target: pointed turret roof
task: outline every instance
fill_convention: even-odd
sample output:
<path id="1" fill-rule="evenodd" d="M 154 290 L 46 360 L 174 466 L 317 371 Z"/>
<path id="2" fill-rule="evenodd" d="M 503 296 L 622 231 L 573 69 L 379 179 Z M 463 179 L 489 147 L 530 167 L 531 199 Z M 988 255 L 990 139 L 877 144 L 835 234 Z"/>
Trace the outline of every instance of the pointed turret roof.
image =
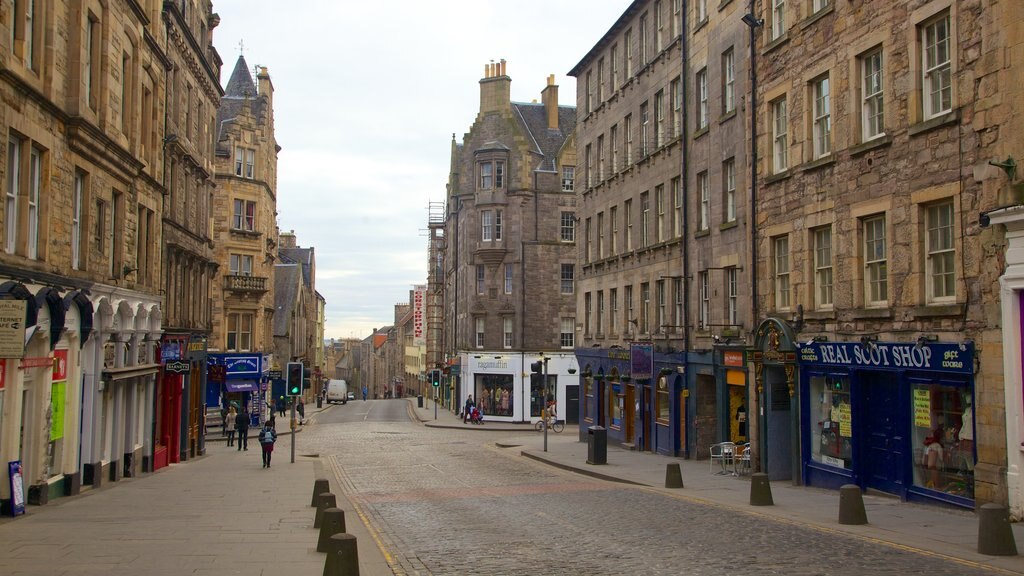
<path id="1" fill-rule="evenodd" d="M 253 98 L 256 93 L 255 84 L 244 56 L 240 55 L 226 87 L 225 92 L 225 97 L 230 98 Z"/>

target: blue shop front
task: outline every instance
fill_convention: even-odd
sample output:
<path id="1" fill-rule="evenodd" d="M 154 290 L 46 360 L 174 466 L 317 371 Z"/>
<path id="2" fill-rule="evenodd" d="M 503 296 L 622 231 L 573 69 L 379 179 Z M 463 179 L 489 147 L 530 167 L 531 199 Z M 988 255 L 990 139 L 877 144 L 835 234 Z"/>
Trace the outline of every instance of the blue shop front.
<path id="1" fill-rule="evenodd" d="M 213 408 L 226 408 L 233 404 L 239 411 L 248 413 L 251 427 L 259 427 L 263 421 L 268 398 L 268 379 L 264 371 L 264 360 L 262 355 L 258 353 L 235 354 L 231 353 L 209 353 L 208 358 L 208 382 L 206 400 L 206 406 Z"/>
<path id="2" fill-rule="evenodd" d="M 974 467 L 976 460 L 974 441 L 974 343 L 935 343 L 923 338 L 917 342 L 878 342 L 866 337 L 860 342 L 814 342 L 797 344 L 800 373 L 801 420 L 803 424 L 801 448 L 804 480 L 807 485 L 837 488 L 850 483 L 899 496 L 905 500 L 941 502 L 969 508 L 974 508 Z"/>

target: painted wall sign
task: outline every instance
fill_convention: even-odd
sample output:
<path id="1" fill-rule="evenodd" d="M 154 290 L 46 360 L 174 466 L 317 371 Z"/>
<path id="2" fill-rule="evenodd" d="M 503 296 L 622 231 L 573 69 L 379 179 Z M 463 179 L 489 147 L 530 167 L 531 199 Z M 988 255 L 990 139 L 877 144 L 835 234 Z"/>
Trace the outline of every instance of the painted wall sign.
<path id="1" fill-rule="evenodd" d="M 0 357 L 9 358 L 20 358 L 24 356 L 25 348 L 25 332 L 26 302 L 22 300 L 0 300 Z"/>
<path id="2" fill-rule="evenodd" d="M 826 342 L 822 343 L 798 343 L 799 357 L 801 363 L 808 363 L 850 367 L 862 367 L 895 370 L 899 369 L 926 370 L 972 374 L 974 370 L 974 346 L 971 342 L 957 344 L 931 343 L 920 346 L 914 343 L 890 342 L 872 342 L 866 346 L 856 342 Z"/>

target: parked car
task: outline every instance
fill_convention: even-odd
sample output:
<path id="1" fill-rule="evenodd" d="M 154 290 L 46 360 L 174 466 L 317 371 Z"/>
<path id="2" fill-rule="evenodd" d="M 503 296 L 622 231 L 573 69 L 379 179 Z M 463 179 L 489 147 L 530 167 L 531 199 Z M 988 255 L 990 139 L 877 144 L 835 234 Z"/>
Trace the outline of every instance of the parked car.
<path id="1" fill-rule="evenodd" d="M 351 391 L 349 391 L 348 394 L 348 400 L 355 400 L 356 398 L 355 393 Z"/>

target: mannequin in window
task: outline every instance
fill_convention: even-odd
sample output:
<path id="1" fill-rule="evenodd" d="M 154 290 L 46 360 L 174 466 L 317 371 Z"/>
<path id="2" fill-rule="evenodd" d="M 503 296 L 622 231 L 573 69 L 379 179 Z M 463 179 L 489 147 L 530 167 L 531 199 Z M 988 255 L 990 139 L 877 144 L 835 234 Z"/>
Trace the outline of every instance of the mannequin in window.
<path id="1" fill-rule="evenodd" d="M 933 430 L 924 440 L 925 449 L 923 457 L 923 464 L 929 471 L 929 478 L 926 485 L 929 488 L 938 489 L 939 479 L 939 471 L 943 463 L 943 446 L 944 430 L 941 425 Z"/>
<path id="2" fill-rule="evenodd" d="M 973 412 L 972 399 L 968 396 L 965 400 L 965 407 L 961 418 L 962 422 L 958 433 L 960 454 L 966 459 L 967 470 L 973 470 L 974 462 L 974 435 Z"/>

